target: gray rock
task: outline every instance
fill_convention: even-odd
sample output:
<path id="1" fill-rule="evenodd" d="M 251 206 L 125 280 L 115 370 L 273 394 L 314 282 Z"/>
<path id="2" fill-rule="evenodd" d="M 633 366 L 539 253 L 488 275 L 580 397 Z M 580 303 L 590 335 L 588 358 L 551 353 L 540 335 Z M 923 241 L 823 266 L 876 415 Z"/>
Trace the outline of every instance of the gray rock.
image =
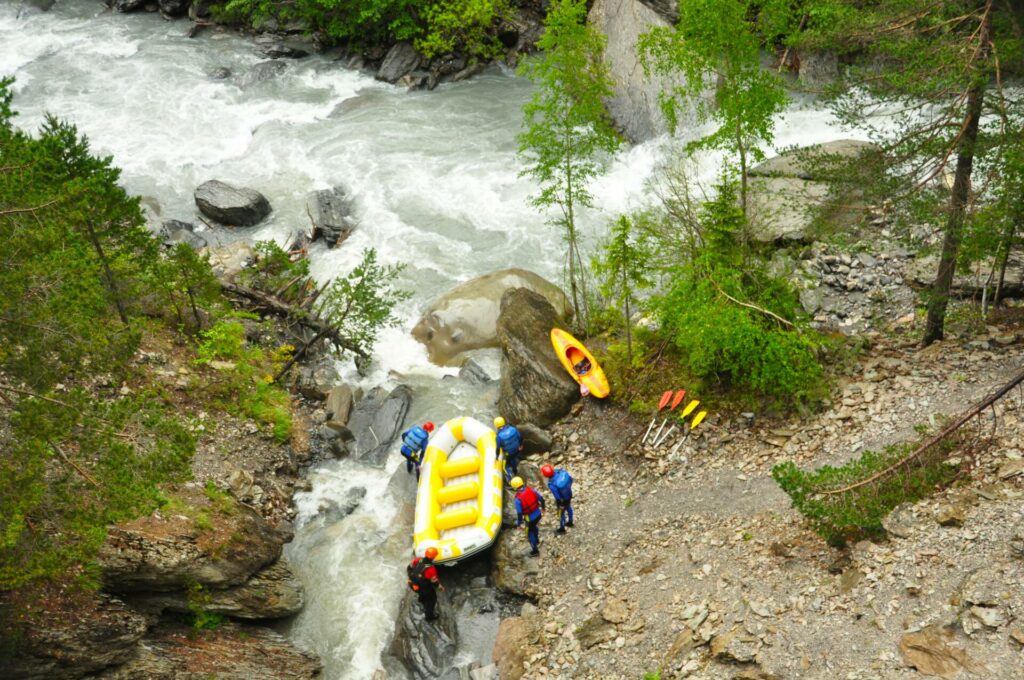
<path id="1" fill-rule="evenodd" d="M 47 12 L 53 7 L 57 0 L 22 0 L 18 13 L 18 18 L 33 12 Z"/>
<path id="2" fill-rule="evenodd" d="M 389 51 L 374 78 L 391 83 L 395 83 L 405 75 L 416 69 L 421 61 L 421 56 L 410 42 L 398 42 Z"/>
<path id="3" fill-rule="evenodd" d="M 388 652 L 403 664 L 414 680 L 431 680 L 441 677 L 452 668 L 458 644 L 458 633 L 455 615 L 451 608 L 449 598 L 443 595 L 438 598 L 438 621 L 429 622 L 424 619 L 422 610 L 414 594 L 407 590 L 398 615 L 395 635 Z"/>
<path id="4" fill-rule="evenodd" d="M 235 76 L 234 81 L 237 86 L 243 89 L 264 81 L 271 79 L 281 74 L 288 68 L 284 61 L 276 60 L 260 62 L 244 73 Z"/>
<path id="5" fill-rule="evenodd" d="M 324 518 L 325 523 L 332 524 L 337 522 L 351 514 L 359 507 L 366 495 L 366 491 L 365 487 L 353 487 L 347 491 L 343 500 L 339 502 L 331 500 L 322 505 L 317 509 Z"/>
<path id="6" fill-rule="evenodd" d="M 662 76 L 646 77 L 639 59 L 637 45 L 641 35 L 654 28 L 668 27 L 672 24 L 657 11 L 640 0 L 595 0 L 589 12 L 588 22 L 607 36 L 605 59 L 615 84 L 613 97 L 607 102 L 609 113 L 632 141 L 643 142 L 667 131 L 667 125 L 659 103 L 659 93 L 679 84 Z"/>
<path id="7" fill-rule="evenodd" d="M 353 394 L 351 389 L 346 385 L 337 385 L 332 388 L 328 394 L 325 405 L 325 409 L 329 415 L 327 420 L 342 425 L 347 425 L 353 404 Z"/>
<path id="8" fill-rule="evenodd" d="M 320 678 L 321 664 L 316 657 L 297 648 L 280 634 L 266 627 L 223 623 L 214 630 L 203 631 L 201 642 L 197 647 L 196 631 L 183 624 L 162 625 L 150 633 L 138 647 L 135 656 L 127 663 L 99 676 L 103 680 L 176 680 L 186 678 L 287 678 L 291 680 Z"/>
<path id="9" fill-rule="evenodd" d="M 459 369 L 458 377 L 472 385 L 486 385 L 494 381 L 475 360 L 470 359 Z"/>
<path id="10" fill-rule="evenodd" d="M 821 90 L 835 82 L 839 76 L 839 61 L 837 52 L 829 50 L 811 51 L 800 54 L 799 69 L 799 81 L 802 87 L 813 90 Z"/>
<path id="11" fill-rule="evenodd" d="M 428 86 L 430 74 L 419 72 L 414 72 L 403 75 L 396 84 L 410 91 L 422 89 Z"/>
<path id="12" fill-rule="evenodd" d="M 412 393 L 409 387 L 400 384 L 389 393 L 382 388 L 375 389 L 356 405 L 352 412 L 349 422 L 349 427 L 356 439 L 352 446 L 352 455 L 364 462 L 379 466 L 383 466 L 400 432 L 412 400 Z"/>
<path id="13" fill-rule="evenodd" d="M 334 247 L 348 238 L 357 223 L 352 216 L 353 211 L 352 200 L 348 193 L 342 188 L 336 187 L 331 189 L 316 191 L 307 199 L 307 209 L 312 217 L 314 228 L 313 239 L 323 238 L 329 247 Z"/>
<path id="14" fill-rule="evenodd" d="M 818 288 L 806 289 L 800 291 L 799 297 L 802 308 L 809 314 L 813 314 L 821 309 L 822 301 L 822 293 Z"/>
<path id="15" fill-rule="evenodd" d="M 835 177 L 837 171 L 868 154 L 879 151 L 878 146 L 870 142 L 849 139 L 845 139 L 793 149 L 767 160 L 752 168 L 749 173 L 751 177 L 786 177 L 814 181 L 824 181 Z"/>
<path id="16" fill-rule="evenodd" d="M 426 346 L 430 360 L 435 363 L 447 364 L 466 351 L 499 345 L 497 325 L 503 297 L 507 291 L 518 288 L 528 289 L 540 294 L 551 304 L 558 315 L 567 318 L 571 315 L 571 307 L 565 294 L 554 284 L 534 273 L 523 269 L 511 268 L 488 273 L 461 284 L 430 304 L 412 331 L 413 336 Z M 550 352 L 549 329 L 544 334 L 544 339 Z"/>
<path id="17" fill-rule="evenodd" d="M 502 349 L 502 380 L 499 396 L 499 412 L 510 422 L 529 422 L 543 427 L 551 424 L 567 414 L 579 397 L 578 385 L 566 372 L 551 349 L 549 336 L 551 328 L 561 323 L 554 308 L 544 297 L 529 290 L 520 288 L 509 291 L 502 299 L 501 313 L 497 323 L 497 333 Z"/>
<path id="18" fill-rule="evenodd" d="M 272 59 L 299 59 L 309 56 L 309 52 L 304 48 L 282 41 L 276 41 L 269 44 L 262 46 L 259 50 L 262 55 Z"/>
<path id="19" fill-rule="evenodd" d="M 197 251 L 208 246 L 207 240 L 201 235 L 194 233 L 194 225 L 191 223 L 183 222 L 176 220 L 167 220 L 162 223 L 159 235 L 164 245 L 171 248 L 179 243 L 185 243 L 189 245 Z"/>
<path id="20" fill-rule="evenodd" d="M 194 595 L 184 591 L 143 596 L 136 599 L 137 603 L 145 607 L 184 613 L 190 612 L 190 601 L 199 602 L 204 611 L 236 618 L 254 620 L 284 618 L 298 613 L 304 605 L 304 595 L 302 586 L 284 558 L 258 571 L 243 584 L 223 590 L 205 589 Z"/>
<path id="21" fill-rule="evenodd" d="M 255 261 L 255 253 L 250 245 L 242 241 L 218 246 L 208 246 L 202 250 L 201 254 L 207 256 L 216 276 L 225 280 L 230 280 Z"/>
<path id="22" fill-rule="evenodd" d="M 531 423 L 522 423 L 517 426 L 523 437 L 523 455 L 529 455 L 535 453 L 545 453 L 550 451 L 553 444 L 553 438 L 546 430 Z"/>
<path id="23" fill-rule="evenodd" d="M 454 74 L 451 78 L 451 82 L 459 82 L 465 80 L 482 72 L 486 69 L 486 64 L 480 62 L 476 62 L 467 66 Z"/>
<path id="24" fill-rule="evenodd" d="M 876 267 L 878 264 L 878 260 L 867 252 L 859 252 L 856 256 L 858 262 L 865 267 L 870 268 Z"/>
<path id="25" fill-rule="evenodd" d="M 324 357 L 312 365 L 303 366 L 296 374 L 296 388 L 302 396 L 311 400 L 324 401 L 339 382 L 340 377 L 332 359 Z"/>
<path id="26" fill-rule="evenodd" d="M 588 649 L 601 643 L 613 640 L 617 635 L 616 626 L 595 615 L 591 617 L 582 623 L 576 628 L 575 633 L 576 638 L 584 649 Z"/>
<path id="27" fill-rule="evenodd" d="M 492 554 L 492 576 L 495 586 L 500 590 L 508 594 L 532 598 L 540 574 L 539 559 L 527 556 L 530 548 L 522 529 L 517 530 L 509 528 L 501 531 L 495 543 Z M 544 548 L 542 544 L 541 551 L 543 556 Z"/>
<path id="28" fill-rule="evenodd" d="M 158 0 L 158 4 L 160 12 L 165 15 L 171 17 L 181 17 L 188 13 L 191 0 Z"/>
<path id="29" fill-rule="evenodd" d="M 115 11 L 125 13 L 134 12 L 143 9 L 149 0 L 109 0 L 108 5 Z"/>
<path id="30" fill-rule="evenodd" d="M 959 297 L 977 297 L 979 300 L 983 289 L 994 264 L 990 258 L 985 259 L 965 265 L 966 271 L 958 265 L 951 287 L 952 295 Z M 927 255 L 906 262 L 903 267 L 902 274 L 907 283 L 916 288 L 927 288 L 934 282 L 938 268 L 938 255 Z M 1014 250 L 1009 258 L 1003 293 L 1007 297 L 1024 297 L 1024 255 Z M 993 289 L 989 287 L 990 297 Z"/>
<path id="31" fill-rule="evenodd" d="M 750 235 L 753 239 L 765 243 L 780 241 L 804 241 L 810 238 L 815 208 L 821 207 L 830 194 L 827 184 L 790 177 L 756 177 L 750 181 L 747 200 Z"/>
<path id="32" fill-rule="evenodd" d="M 228 225 L 252 226 L 260 222 L 271 212 L 271 206 L 265 197 L 257 191 L 246 188 L 238 188 L 218 180 L 210 180 L 202 184 L 195 190 L 194 197 L 196 205 L 203 214 L 216 221 Z"/>
<path id="33" fill-rule="evenodd" d="M 162 591 L 181 590 L 194 583 L 213 588 L 225 588 L 244 583 L 254 572 L 280 559 L 283 540 L 260 515 L 246 506 L 235 503 L 230 513 L 224 513 L 213 507 L 204 493 L 192 492 L 183 499 L 196 513 L 203 512 L 215 528 L 201 528 L 196 520 L 184 514 L 163 515 L 158 512 L 111 528 L 97 558 L 105 587 L 113 592 Z"/>
<path id="34" fill-rule="evenodd" d="M 54 589 L 32 603 L 36 614 L 30 618 L 23 634 L 13 641 L 16 646 L 12 657 L 7 649 L 0 664 L 4 677 L 28 680 L 57 680 L 80 677 L 124 662 L 134 654 L 138 643 L 150 625 L 148 617 L 126 606 L 122 601 L 104 594 L 78 591 L 74 594 Z M 5 600 L 11 593 L 0 593 L 0 607 L 11 612 L 12 604 Z"/>

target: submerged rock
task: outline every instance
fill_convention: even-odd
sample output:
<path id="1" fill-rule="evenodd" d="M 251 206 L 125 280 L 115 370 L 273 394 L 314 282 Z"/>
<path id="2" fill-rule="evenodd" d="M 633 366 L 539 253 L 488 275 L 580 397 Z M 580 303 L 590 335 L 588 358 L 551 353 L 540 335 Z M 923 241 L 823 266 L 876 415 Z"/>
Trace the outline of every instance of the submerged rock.
<path id="1" fill-rule="evenodd" d="M 145 8 L 146 5 L 149 0 L 108 0 L 108 5 L 115 11 L 125 13 L 137 11 Z"/>
<path id="2" fill-rule="evenodd" d="M 288 68 L 284 61 L 272 60 L 258 63 L 249 70 L 241 74 L 235 76 L 234 81 L 237 86 L 244 89 L 250 86 L 273 78 L 281 74 Z"/>
<path id="3" fill-rule="evenodd" d="M 498 346 L 497 323 L 503 295 L 511 289 L 524 288 L 539 294 L 552 305 L 558 316 L 570 318 L 572 309 L 565 294 L 554 284 L 534 273 L 523 269 L 511 268 L 488 273 L 461 284 L 430 304 L 412 331 L 413 336 L 426 346 L 431 362 L 447 365 L 464 352 L 481 348 Z M 549 329 L 543 335 L 547 343 Z"/>
<path id="4" fill-rule="evenodd" d="M 412 400 L 411 388 L 400 384 L 389 393 L 382 388 L 375 389 L 356 405 L 351 414 L 348 426 L 355 437 L 355 441 L 351 446 L 352 454 L 360 461 L 378 466 L 383 466 L 400 432 Z"/>
<path id="5" fill-rule="evenodd" d="M 180 243 L 186 243 L 196 250 L 207 247 L 208 243 L 204 237 L 194 232 L 194 224 L 175 220 L 167 220 L 162 223 L 159 236 L 162 240 L 163 246 L 172 247 Z"/>
<path id="6" fill-rule="evenodd" d="M 346 240 L 356 226 L 356 223 L 352 216 L 353 210 L 351 197 L 342 187 L 317 191 L 312 194 L 307 201 L 307 209 L 312 217 L 314 228 L 313 239 L 323 238 L 327 245 L 332 248 Z"/>
<path id="7" fill-rule="evenodd" d="M 543 427 L 551 424 L 567 414 L 580 395 L 578 385 L 562 366 L 551 347 L 550 328 L 560 324 L 561 320 L 549 302 L 536 293 L 522 288 L 507 292 L 502 300 L 500 316 L 497 323 L 498 336 L 502 349 L 502 380 L 499 398 L 499 412 L 510 422 L 529 422 Z"/>
<path id="8" fill-rule="evenodd" d="M 265 197 L 257 191 L 247 188 L 239 188 L 217 180 L 210 180 L 200 185 L 194 192 L 194 199 L 197 206 L 204 215 L 222 224 L 229 225 L 252 226 L 263 220 L 271 211 L 271 206 Z"/>
<path id="9" fill-rule="evenodd" d="M 179 17 L 184 16 L 188 11 L 192 0 L 158 0 L 158 4 L 160 12 L 165 15 L 171 17 Z"/>

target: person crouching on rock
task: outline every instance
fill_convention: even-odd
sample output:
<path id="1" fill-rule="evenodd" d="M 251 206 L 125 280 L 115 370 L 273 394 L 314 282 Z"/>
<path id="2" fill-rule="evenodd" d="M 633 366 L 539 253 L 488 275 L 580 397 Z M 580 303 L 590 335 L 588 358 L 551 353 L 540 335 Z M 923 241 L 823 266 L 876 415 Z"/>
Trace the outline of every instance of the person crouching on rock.
<path id="1" fill-rule="evenodd" d="M 411 474 L 415 468 L 417 481 L 420 475 L 420 466 L 425 455 L 430 432 L 435 428 L 432 422 L 428 421 L 421 427 L 417 425 L 411 427 L 401 434 L 401 438 L 403 443 L 400 450 L 402 456 L 406 458 L 406 464 L 407 472 Z"/>
<path id="2" fill-rule="evenodd" d="M 494 419 L 494 427 L 497 433 L 496 438 L 497 447 L 496 456 L 500 456 L 503 451 L 505 458 L 505 480 L 507 481 L 518 474 L 519 455 L 523 448 L 523 437 L 515 425 L 507 424 L 504 418 L 499 416 Z"/>
<path id="3" fill-rule="evenodd" d="M 511 480 L 510 484 L 515 491 L 515 505 L 517 516 L 517 528 L 521 527 L 524 514 L 527 519 L 527 537 L 532 549 L 529 556 L 539 556 L 539 548 L 538 524 L 542 516 L 542 512 L 545 508 L 545 503 L 543 497 L 529 486 L 525 486 L 523 479 L 517 476 Z"/>
<path id="4" fill-rule="evenodd" d="M 438 578 L 437 569 L 433 561 L 438 555 L 438 550 L 432 546 L 426 549 L 424 558 L 414 557 L 407 567 L 407 578 L 410 589 L 417 593 L 419 601 L 424 610 L 426 620 L 430 621 L 438 619 L 436 612 L 437 598 L 437 591 L 445 591 Z"/>
<path id="5" fill-rule="evenodd" d="M 548 487 L 560 512 L 560 525 L 556 533 L 565 534 L 565 527 L 574 527 L 573 509 L 571 505 L 572 497 L 572 478 L 564 468 L 556 470 L 549 464 L 544 464 L 540 469 L 542 476 L 546 478 Z"/>

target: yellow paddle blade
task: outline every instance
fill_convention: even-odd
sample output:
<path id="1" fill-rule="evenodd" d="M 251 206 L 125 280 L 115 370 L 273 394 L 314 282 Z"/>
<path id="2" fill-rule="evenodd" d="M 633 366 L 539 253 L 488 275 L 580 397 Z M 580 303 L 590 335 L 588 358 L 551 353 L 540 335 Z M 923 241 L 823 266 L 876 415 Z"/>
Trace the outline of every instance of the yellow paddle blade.
<path id="1" fill-rule="evenodd" d="M 685 407 L 680 416 L 685 419 L 699 404 L 699 400 L 693 400 Z"/>
<path id="2" fill-rule="evenodd" d="M 697 427 L 703 420 L 707 414 L 707 410 L 702 410 L 694 417 L 692 421 L 690 427 L 691 431 Z"/>

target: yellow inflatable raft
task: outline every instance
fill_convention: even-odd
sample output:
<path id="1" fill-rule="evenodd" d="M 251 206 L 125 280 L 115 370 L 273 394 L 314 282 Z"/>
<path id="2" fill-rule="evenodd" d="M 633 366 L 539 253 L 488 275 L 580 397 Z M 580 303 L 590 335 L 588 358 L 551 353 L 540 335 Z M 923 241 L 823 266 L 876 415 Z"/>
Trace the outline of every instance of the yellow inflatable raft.
<path id="1" fill-rule="evenodd" d="M 415 508 L 414 551 L 417 556 L 423 556 L 428 547 L 436 547 L 439 553 L 436 562 L 452 563 L 490 547 L 502 524 L 502 459 L 496 458 L 496 434 L 490 427 L 470 417 L 451 419 L 438 429 L 431 438 L 422 463 Z"/>

